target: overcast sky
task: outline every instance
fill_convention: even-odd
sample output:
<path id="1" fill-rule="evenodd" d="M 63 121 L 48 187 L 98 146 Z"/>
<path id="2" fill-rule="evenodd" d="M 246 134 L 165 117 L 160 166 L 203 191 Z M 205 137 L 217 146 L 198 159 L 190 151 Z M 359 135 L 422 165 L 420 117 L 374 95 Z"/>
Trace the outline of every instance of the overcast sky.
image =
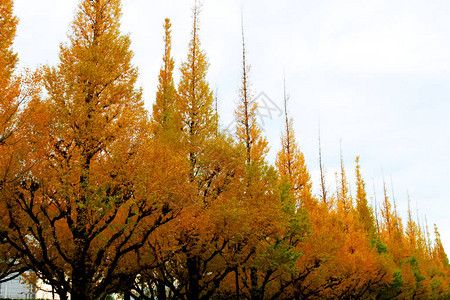
<path id="1" fill-rule="evenodd" d="M 212 90 L 217 91 L 222 124 L 224 128 L 233 123 L 233 113 L 240 81 L 241 53 L 241 11 L 243 12 L 248 60 L 252 67 L 250 76 L 255 96 L 265 93 L 260 97 L 260 123 L 270 142 L 271 150 L 268 160 L 273 161 L 280 144 L 279 139 L 283 121 L 278 111 L 282 106 L 284 72 L 297 139 L 315 181 L 314 190 L 318 193 L 318 135 L 320 126 L 323 156 L 330 192 L 334 192 L 335 173 L 339 167 L 340 143 L 348 176 L 354 192 L 354 158 L 359 154 L 369 197 L 382 201 L 383 173 L 390 197 L 394 196 L 401 215 L 406 216 L 408 190 L 415 213 L 417 206 L 420 220 L 426 215 L 431 231 L 433 223 L 437 223 L 448 255 L 450 248 L 449 188 L 450 184 L 450 41 L 450 2 L 445 0 L 400 1 L 394 0 L 347 1 L 265 0 L 205 0 L 200 18 L 200 39 L 209 59 L 210 66 L 208 77 Z M 139 84 L 143 87 L 146 107 L 150 109 L 155 97 L 158 73 L 162 62 L 164 17 L 171 18 L 173 50 L 177 70 L 186 57 L 191 27 L 191 7 L 195 1 L 177 0 L 123 0 L 122 31 L 130 34 L 135 63 L 140 71 Z M 59 45 L 67 41 L 67 35 L 78 1 L 72 0 L 15 0 L 15 13 L 20 19 L 15 44 L 20 60 L 20 67 L 35 67 L 42 64 L 57 64 Z"/>

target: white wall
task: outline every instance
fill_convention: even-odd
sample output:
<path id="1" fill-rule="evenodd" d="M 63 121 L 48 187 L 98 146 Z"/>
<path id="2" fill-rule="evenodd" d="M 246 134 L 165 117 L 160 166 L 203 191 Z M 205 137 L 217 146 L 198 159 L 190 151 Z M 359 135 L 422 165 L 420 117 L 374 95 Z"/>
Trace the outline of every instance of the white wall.
<path id="1" fill-rule="evenodd" d="M 22 281 L 20 277 L 8 281 L 0 284 L 0 298 L 4 298 L 27 299 L 35 299 L 35 290 L 29 285 L 22 283 Z"/>

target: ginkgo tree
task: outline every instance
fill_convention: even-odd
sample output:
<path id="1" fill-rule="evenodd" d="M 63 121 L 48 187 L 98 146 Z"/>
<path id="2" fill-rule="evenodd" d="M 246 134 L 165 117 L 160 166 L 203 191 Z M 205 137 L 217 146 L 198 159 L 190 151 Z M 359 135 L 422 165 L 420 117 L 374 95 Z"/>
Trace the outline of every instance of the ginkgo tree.
<path id="1" fill-rule="evenodd" d="M 150 139 L 150 128 L 141 97 L 141 90 L 136 87 L 137 69 L 131 65 L 130 38 L 119 32 L 121 9 L 119 0 L 85 0 L 80 2 L 69 36 L 69 43 L 61 45 L 60 62 L 56 67 L 45 67 L 43 83 L 47 95 L 42 99 L 36 99 L 29 106 L 29 114 L 37 115 L 39 120 L 31 119 L 24 123 L 28 143 L 23 147 L 29 152 L 15 172 L 23 174 L 20 179 L 8 185 L 1 198 L 6 208 L 5 224 L 2 229 L 7 231 L 5 239 L 20 255 L 21 259 L 42 279 L 53 286 L 62 299 L 103 299 L 108 294 L 130 286 L 136 272 L 136 254 L 156 228 L 172 219 L 178 212 L 178 204 L 184 200 L 183 183 L 176 175 L 184 173 L 176 157 L 166 156 L 163 146 Z"/>
<path id="2" fill-rule="evenodd" d="M 268 164 L 266 157 L 269 150 L 267 140 L 263 135 L 257 121 L 257 114 L 258 104 L 255 98 L 249 77 L 250 73 L 250 67 L 247 61 L 243 23 L 242 26 L 242 50 L 241 83 L 237 106 L 235 110 L 236 126 L 236 140 L 245 150 L 243 161 L 245 168 L 245 175 L 241 194 L 242 204 L 246 212 L 246 218 L 250 225 L 252 232 L 246 245 L 239 245 L 249 253 L 249 259 L 235 270 L 236 280 L 235 285 L 237 298 L 241 292 L 250 299 L 262 299 L 276 297 L 282 294 L 285 286 L 280 285 L 280 280 L 284 275 L 293 270 L 295 260 L 299 255 L 295 245 L 306 230 L 306 222 L 302 214 L 296 215 L 296 207 L 294 194 L 289 187 L 289 182 L 278 180 L 278 175 L 273 167 Z"/>
<path id="3" fill-rule="evenodd" d="M 24 135 L 23 136 L 22 120 L 26 115 L 22 113 L 30 99 L 39 95 L 39 72 L 26 71 L 21 74 L 17 74 L 16 65 L 18 61 L 18 56 L 13 50 L 13 42 L 16 32 L 18 20 L 13 13 L 13 0 L 9 0 L 0 2 L 0 115 L 0 195 L 7 193 L 7 186 L 19 179 L 19 174 L 13 170 L 20 164 L 20 159 L 27 155 L 27 151 L 23 151 Z M 8 244 L 1 237 L 0 252 L 0 282 L 4 281 L 17 276 L 29 269 L 21 259 L 16 250 Z M 7 208 L 2 200 L 0 207 L 2 222 L 6 223 Z M 1 228 L 0 235 L 7 234 Z"/>
<path id="4" fill-rule="evenodd" d="M 175 85 L 173 76 L 174 66 L 174 60 L 171 54 L 172 45 L 171 36 L 171 24 L 170 19 L 166 18 L 164 24 L 164 46 L 163 64 L 160 70 L 158 81 L 158 90 L 156 96 L 156 100 L 153 106 L 152 117 L 152 125 L 154 134 L 157 138 L 171 135 L 167 132 L 173 131 L 172 132 L 180 127 L 178 115 L 178 110 L 176 106 L 177 100 L 177 91 Z"/>
<path id="5" fill-rule="evenodd" d="M 269 144 L 257 122 L 258 104 L 250 83 L 250 71 L 242 25 L 242 51 L 241 84 L 235 110 L 236 132 L 231 134 L 220 128 L 219 115 L 207 77 L 209 62 L 200 42 L 200 3 L 194 1 L 191 37 L 186 58 L 181 64 L 179 82 L 175 82 L 175 60 L 172 56 L 171 20 L 164 19 L 164 51 L 153 110 L 149 114 L 144 108 L 141 89 L 137 86 L 138 70 L 132 64 L 131 39 L 120 32 L 121 0 L 80 0 L 67 42 L 60 46 L 59 64 L 17 74 L 17 57 L 12 48 L 17 23 L 12 0 L 5 0 L 0 3 L 0 266 L 0 282 L 27 270 L 33 271 L 23 277 L 34 284 L 39 279 L 53 286 L 61 299 L 103 299 L 113 292 L 141 299 L 413 299 L 449 299 L 450 266 L 436 226 L 433 242 L 426 223 L 413 218 L 410 208 L 405 229 L 393 196 L 389 196 L 385 187 L 380 214 L 370 206 L 358 158 L 356 162 L 356 195 L 352 197 L 341 152 L 340 172 L 336 174 L 336 193 L 331 193 L 326 183 L 319 136 L 320 195 L 315 195 L 310 174 L 294 132 L 294 119 L 288 111 L 288 97 L 284 88 L 284 124 L 279 151 L 274 166 L 268 160 Z"/>
<path id="6" fill-rule="evenodd" d="M 278 153 L 275 164 L 281 177 L 287 177 L 288 180 L 292 187 L 293 192 L 298 202 L 295 206 L 305 208 L 310 210 L 314 209 L 316 202 L 313 196 L 312 189 L 312 184 L 310 175 L 308 171 L 303 153 L 301 152 L 295 139 L 295 135 L 293 125 L 293 119 L 288 114 L 288 101 L 289 97 L 286 93 L 286 88 L 284 85 L 284 112 L 285 118 L 284 131 L 281 140 L 281 149 Z"/>
<path id="7" fill-rule="evenodd" d="M 217 116 L 213 108 L 213 97 L 206 78 L 208 67 L 207 57 L 201 47 L 199 35 L 199 16 L 202 5 L 196 3 L 193 8 L 193 22 L 187 58 L 182 64 L 180 70 L 181 76 L 177 91 L 171 90 L 172 74 L 169 54 L 171 39 L 167 22 L 165 26 L 165 52 L 160 73 L 160 79 L 153 114 L 153 127 L 164 129 L 155 132 L 154 138 L 160 140 L 183 157 L 184 164 L 189 166 L 189 177 L 181 177 L 189 186 L 189 202 L 185 202 L 182 207 L 182 212 L 173 225 L 157 231 L 157 235 L 149 240 L 147 246 L 157 259 L 157 268 L 146 267 L 135 290 L 139 296 L 151 298 L 152 293 L 158 295 L 158 299 L 172 298 L 207 299 L 216 294 L 221 283 L 232 270 L 237 261 L 232 241 L 237 235 L 239 227 L 239 210 L 236 206 L 238 193 L 242 190 L 240 180 L 243 172 L 240 163 L 241 150 L 231 138 L 218 130 L 216 120 Z M 160 118 L 163 111 L 168 118 Z"/>
<path id="8" fill-rule="evenodd" d="M 13 14 L 13 2 L 11 1 L 2 1 L 0 4 L 0 10 L 3 16 L 0 20 L 0 30 L 2 33 L 0 36 L 0 128 L 0 192 L 2 192 L 6 181 L 11 180 L 8 168 L 11 163 L 13 153 L 9 143 L 12 139 L 15 115 L 18 108 L 17 100 L 19 91 L 18 83 L 13 76 L 13 72 L 17 61 L 17 55 L 12 52 L 12 45 L 15 34 L 17 23 L 17 19 Z M 0 247 L 0 281 L 13 275 L 19 275 L 23 270 L 20 265 L 15 254 L 8 245 L 2 244 Z M 2 204 L 1 210 L 2 212 L 2 220 L 4 215 L 4 208 Z M 14 273 L 15 269 L 17 269 L 18 273 Z"/>

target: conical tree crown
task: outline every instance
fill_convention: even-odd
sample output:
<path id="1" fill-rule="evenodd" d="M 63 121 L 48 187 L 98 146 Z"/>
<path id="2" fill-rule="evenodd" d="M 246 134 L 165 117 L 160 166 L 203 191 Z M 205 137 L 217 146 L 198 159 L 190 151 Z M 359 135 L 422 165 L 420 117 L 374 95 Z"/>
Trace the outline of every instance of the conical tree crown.
<path id="1" fill-rule="evenodd" d="M 83 0 L 80 4 L 75 18 L 72 24 L 72 33 L 70 36 L 71 44 L 75 43 L 79 46 L 89 46 L 93 44 L 100 44 L 102 40 L 109 39 L 115 39 L 120 35 L 119 28 L 120 26 L 121 10 L 120 0 Z"/>
<path id="2" fill-rule="evenodd" d="M 441 239 L 439 231 L 436 224 L 434 224 L 435 241 L 434 250 L 434 255 L 443 265 L 444 266 L 448 268 L 450 266 L 448 257 L 446 253 L 445 252 Z"/>
<path id="3" fill-rule="evenodd" d="M 406 230 L 405 232 L 407 241 L 409 245 L 411 251 L 413 252 L 416 250 L 418 234 L 418 228 L 416 222 L 413 220 L 412 213 L 410 205 L 410 199 L 408 194 L 408 202 L 407 223 Z"/>
<path id="4" fill-rule="evenodd" d="M 395 217 L 393 209 L 390 201 L 387 195 L 386 187 L 384 184 L 384 197 L 381 209 L 381 215 L 383 220 L 382 225 L 382 229 L 383 227 L 384 234 L 387 234 L 387 239 L 389 239 L 393 233 L 393 232 L 395 225 Z"/>
<path id="5" fill-rule="evenodd" d="M 376 232 L 375 223 L 373 212 L 371 208 L 368 204 L 366 191 L 365 188 L 365 183 L 362 177 L 360 167 L 359 161 L 359 157 L 356 157 L 356 172 L 355 170 L 356 176 L 356 213 L 359 221 L 365 231 L 369 236 L 373 236 Z"/>
<path id="6" fill-rule="evenodd" d="M 174 64 L 174 60 L 171 54 L 171 49 L 172 45 L 171 38 L 171 26 L 170 19 L 165 18 L 164 28 L 165 32 L 164 39 L 165 46 L 163 60 L 163 64 L 160 70 L 158 80 L 159 80 L 157 93 L 156 96 L 156 101 L 153 107 L 152 122 L 154 134 L 158 135 L 167 130 L 174 127 L 176 118 L 175 114 L 176 112 L 176 106 L 175 108 L 177 93 L 175 87 L 173 76 Z"/>
<path id="7" fill-rule="evenodd" d="M 281 141 L 281 149 L 277 155 L 275 164 L 281 176 L 287 178 L 292 187 L 298 205 L 303 205 L 310 209 L 312 205 L 313 199 L 311 190 L 312 188 L 312 184 L 303 153 L 300 150 L 295 139 L 295 135 L 293 127 L 293 119 L 288 117 L 287 104 L 288 98 L 285 91 L 284 95 L 285 117 L 285 130 L 282 134 Z"/>
<path id="8" fill-rule="evenodd" d="M 2 0 L 0 4 L 0 62 L 0 88 L 4 88 L 4 86 L 8 81 L 14 70 L 17 62 L 17 54 L 14 53 L 12 48 L 14 39 L 16 32 L 16 27 L 18 22 L 17 18 L 13 14 L 13 0 Z"/>
<path id="9" fill-rule="evenodd" d="M 177 107 L 181 120 L 181 124 L 184 140 L 187 144 L 187 148 L 192 166 L 195 170 L 197 163 L 197 156 L 201 151 L 202 145 L 213 136 L 216 131 L 215 124 L 215 116 L 213 108 L 213 94 L 206 79 L 206 77 L 209 65 L 207 61 L 206 54 L 202 51 L 199 36 L 199 22 L 198 18 L 200 11 L 200 5 L 195 5 L 193 11 L 193 21 L 192 36 L 189 47 L 187 60 L 181 64 L 181 77 L 178 89 L 178 103 Z"/>
<path id="10" fill-rule="evenodd" d="M 19 80 L 15 80 L 12 76 L 14 71 L 17 60 L 17 54 L 14 53 L 12 47 L 17 25 L 17 19 L 13 14 L 13 1 L 11 0 L 0 1 L 0 96 L 0 145 L 4 145 L 13 132 L 12 126 L 13 117 L 17 110 L 19 103 L 17 98 L 20 92 L 19 85 Z"/>
<path id="11" fill-rule="evenodd" d="M 344 213 L 346 217 L 349 215 L 353 207 L 352 200 L 349 194 L 348 183 L 344 166 L 342 151 L 341 152 L 340 159 L 341 163 L 341 167 L 339 179 L 337 191 L 337 203 L 336 203 L 338 211 Z"/>
<path id="12" fill-rule="evenodd" d="M 128 36 L 119 34 L 121 12 L 119 0 L 86 0 L 81 2 L 78 12 L 72 26 L 69 45 L 61 45 L 60 62 L 57 68 L 47 69 L 45 84 L 53 111 L 58 117 L 55 122 L 69 138 L 74 138 L 81 147 L 86 148 L 85 152 L 91 157 L 107 144 L 122 136 L 130 136 L 130 126 L 143 119 L 145 115 L 140 89 L 135 88 L 138 72 L 136 68 L 131 65 L 132 53 L 130 49 L 130 40 Z"/>
<path id="13" fill-rule="evenodd" d="M 248 165 L 254 163 L 261 163 L 263 162 L 268 151 L 268 143 L 265 137 L 262 136 L 260 127 L 257 122 L 257 113 L 258 105 L 252 93 L 251 86 L 249 79 L 250 66 L 246 62 L 246 55 L 244 33 L 242 29 L 243 60 L 242 63 L 242 79 L 241 87 L 239 91 L 239 96 L 238 105 L 235 111 L 236 121 L 236 133 L 239 143 L 243 144 L 246 150 L 246 161 Z"/>

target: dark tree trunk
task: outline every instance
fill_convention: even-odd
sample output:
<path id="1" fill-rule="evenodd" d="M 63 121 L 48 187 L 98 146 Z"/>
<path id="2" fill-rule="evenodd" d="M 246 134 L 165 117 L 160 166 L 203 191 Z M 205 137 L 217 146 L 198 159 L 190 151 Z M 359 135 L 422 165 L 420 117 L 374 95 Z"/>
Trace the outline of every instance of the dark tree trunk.
<path id="1" fill-rule="evenodd" d="M 236 293 L 236 299 L 239 300 L 240 296 L 239 279 L 239 272 L 238 267 L 236 267 L 235 272 L 235 277 Z"/>
<path id="2" fill-rule="evenodd" d="M 83 262 L 76 265 L 78 266 L 73 268 L 72 277 L 72 287 L 70 293 L 70 300 L 94 300 L 93 296 L 89 287 L 88 280 L 86 273 L 86 267 Z"/>
<path id="3" fill-rule="evenodd" d="M 66 292 L 64 292 L 58 293 L 57 291 L 57 293 L 59 297 L 60 300 L 68 300 L 69 298 Z M 53 297 L 54 298 L 55 298 L 54 294 Z"/>
<path id="4" fill-rule="evenodd" d="M 200 289 L 199 285 L 200 275 L 198 263 L 198 258 L 199 257 L 195 256 L 194 257 L 190 257 L 187 259 L 188 281 L 187 296 L 189 300 L 196 300 L 200 298 Z"/>
<path id="5" fill-rule="evenodd" d="M 124 294 L 124 300 L 131 300 L 131 293 L 128 291 L 127 290 Z"/>
<path id="6" fill-rule="evenodd" d="M 254 268 L 250 268 L 250 272 L 251 288 L 251 299 L 254 300 L 260 300 L 261 298 L 261 292 L 258 286 L 258 276 L 257 269 L 253 267 Z"/>
<path id="7" fill-rule="evenodd" d="M 164 283 L 162 282 L 158 282 L 157 285 L 157 299 L 160 300 L 165 300 L 167 299 L 166 292 L 166 287 Z"/>

